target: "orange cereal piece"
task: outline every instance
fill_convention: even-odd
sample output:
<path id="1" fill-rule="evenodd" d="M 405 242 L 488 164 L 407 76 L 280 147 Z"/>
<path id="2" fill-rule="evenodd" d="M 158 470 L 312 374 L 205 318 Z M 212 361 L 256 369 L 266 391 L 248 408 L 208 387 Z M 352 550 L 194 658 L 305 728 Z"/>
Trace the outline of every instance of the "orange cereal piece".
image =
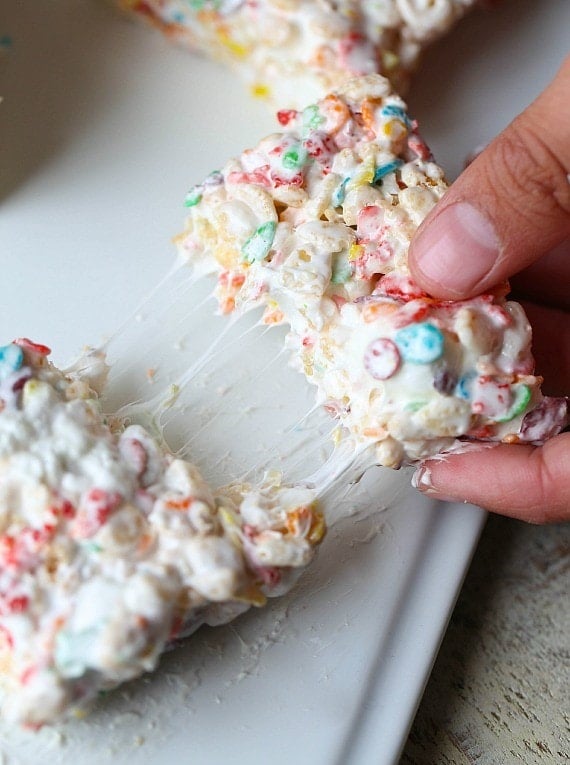
<path id="1" fill-rule="evenodd" d="M 399 310 L 399 306 L 393 303 L 383 302 L 381 303 L 372 303 L 364 307 L 362 314 L 363 318 L 366 323 L 371 323 L 382 317 L 388 317 L 390 316 Z"/>
<path id="2" fill-rule="evenodd" d="M 323 104 L 327 114 L 332 123 L 330 127 L 331 132 L 335 132 L 341 129 L 344 124 L 350 119 L 350 111 L 346 103 L 337 96 L 333 94 L 326 96 L 323 100 Z"/>

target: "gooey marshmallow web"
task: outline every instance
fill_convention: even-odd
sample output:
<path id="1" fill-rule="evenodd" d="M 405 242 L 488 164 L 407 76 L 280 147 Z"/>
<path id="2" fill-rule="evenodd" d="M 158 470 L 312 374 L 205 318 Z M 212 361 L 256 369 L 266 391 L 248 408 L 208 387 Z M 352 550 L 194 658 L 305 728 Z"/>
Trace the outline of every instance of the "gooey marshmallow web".
<path id="1" fill-rule="evenodd" d="M 254 487 L 240 483 L 213 491 L 192 463 L 176 457 L 144 428 L 117 418 L 109 420 L 102 414 L 98 394 L 107 374 L 101 354 L 92 353 L 65 374 L 48 362 L 49 349 L 22 338 L 0 349 L 0 525 L 0 642 L 2 713 L 6 719 L 34 727 L 54 722 L 84 709 L 101 692 L 153 669 L 168 644 L 205 624 L 217 625 L 288 590 L 311 559 L 324 533 L 324 519 L 315 504 L 315 491 L 301 486 L 286 486 L 276 472 Z"/>

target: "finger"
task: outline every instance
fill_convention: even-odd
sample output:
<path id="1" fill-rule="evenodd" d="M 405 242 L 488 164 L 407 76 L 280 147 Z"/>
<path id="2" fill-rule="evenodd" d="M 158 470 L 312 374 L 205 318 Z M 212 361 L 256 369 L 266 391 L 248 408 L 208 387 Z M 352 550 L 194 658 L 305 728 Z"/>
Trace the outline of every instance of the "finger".
<path id="1" fill-rule="evenodd" d="M 551 85 L 489 145 L 463 173 L 420 227 L 410 247 L 409 262 L 413 277 L 427 291 L 438 298 L 459 299 L 478 294 L 514 275 L 570 237 L 570 55 Z"/>
<path id="2" fill-rule="evenodd" d="M 532 351 L 536 364 L 536 373 L 544 377 L 542 388 L 543 394 L 551 396 L 564 396 L 570 394 L 570 314 L 556 309 L 551 309 L 528 302 L 522 303 L 532 327 Z"/>
<path id="3" fill-rule="evenodd" d="M 423 492 L 435 498 L 460 500 L 478 505 L 491 511 L 533 523 L 544 523 L 570 520 L 570 433 L 564 433 L 549 441 L 542 447 L 500 444 L 480 451 L 454 455 L 438 460 L 427 460 L 414 474 L 413 484 Z"/>
<path id="4" fill-rule="evenodd" d="M 539 260 L 529 266 L 511 280 L 512 294 L 516 299 L 525 298 L 547 306 L 570 310 L 570 292 L 568 288 L 570 284 L 570 239 L 566 239 Z"/>

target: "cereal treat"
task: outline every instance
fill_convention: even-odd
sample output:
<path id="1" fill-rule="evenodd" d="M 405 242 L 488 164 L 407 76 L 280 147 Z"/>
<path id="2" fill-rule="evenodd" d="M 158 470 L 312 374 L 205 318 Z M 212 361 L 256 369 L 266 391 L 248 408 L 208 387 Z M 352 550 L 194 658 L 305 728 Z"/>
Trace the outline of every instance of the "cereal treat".
<path id="1" fill-rule="evenodd" d="M 253 94 L 270 99 L 282 106 L 299 107 L 338 87 L 350 77 L 378 72 L 387 75 L 399 91 L 403 89 L 423 47 L 447 31 L 475 0 L 287 0 L 261 0 L 254 2 L 239 0 L 118 0 L 120 6 L 144 18 L 178 41 L 205 52 L 238 68 L 245 77 Z"/>
<path id="2" fill-rule="evenodd" d="M 284 593 L 311 559 L 324 531 L 323 521 L 309 489 L 283 486 L 277 478 L 254 490 L 242 485 L 213 492 L 193 465 L 172 455 L 142 427 L 107 423 L 100 411 L 95 390 L 105 378 L 104 362 L 92 354 L 81 366 L 83 372 L 62 373 L 46 360 L 50 349 L 23 339 L 0 348 L 0 644 L 2 715 L 33 728 L 83 710 L 98 693 L 153 669 L 168 643 L 202 625 L 224 623 L 253 605 L 262 606 L 268 596 Z"/>
<path id="3" fill-rule="evenodd" d="M 375 445 L 378 463 L 395 467 L 450 449 L 458 438 L 541 442 L 559 430 L 566 418 L 566 400 L 542 399 L 530 352 L 531 330 L 521 306 L 505 300 L 507 288 L 469 300 L 457 302 L 435 300 L 415 286 L 407 268 L 408 245 L 416 229 L 448 187 L 442 170 L 434 161 L 401 99 L 392 94 L 387 79 L 374 75 L 349 81 L 343 88 L 301 111 L 288 110 L 277 113 L 285 131 L 271 135 L 192 189 L 185 200 L 190 212 L 186 230 L 178 239 L 181 254 L 201 269 L 217 273 L 216 291 L 222 313 L 263 306 L 265 323 L 289 323 L 293 364 L 318 388 L 318 398 L 359 441 Z"/>

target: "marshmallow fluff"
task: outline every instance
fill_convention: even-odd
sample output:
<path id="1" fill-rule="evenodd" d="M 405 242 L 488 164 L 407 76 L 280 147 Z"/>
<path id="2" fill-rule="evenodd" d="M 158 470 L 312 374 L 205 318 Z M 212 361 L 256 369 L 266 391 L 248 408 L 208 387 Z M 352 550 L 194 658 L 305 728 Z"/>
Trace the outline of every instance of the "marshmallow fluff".
<path id="1" fill-rule="evenodd" d="M 0 704 L 3 717 L 35 728 L 83 711 L 99 692 L 152 670 L 170 641 L 193 631 L 202 624 L 219 624 L 288 590 L 311 559 L 324 533 L 324 523 L 311 489 L 283 485 L 274 474 L 259 486 L 235 485 L 212 491 L 193 464 L 175 457 L 144 428 L 101 415 L 97 391 L 105 380 L 104 359 L 93 353 L 65 375 L 48 361 L 49 348 L 21 339 L 0 348 Z"/>

